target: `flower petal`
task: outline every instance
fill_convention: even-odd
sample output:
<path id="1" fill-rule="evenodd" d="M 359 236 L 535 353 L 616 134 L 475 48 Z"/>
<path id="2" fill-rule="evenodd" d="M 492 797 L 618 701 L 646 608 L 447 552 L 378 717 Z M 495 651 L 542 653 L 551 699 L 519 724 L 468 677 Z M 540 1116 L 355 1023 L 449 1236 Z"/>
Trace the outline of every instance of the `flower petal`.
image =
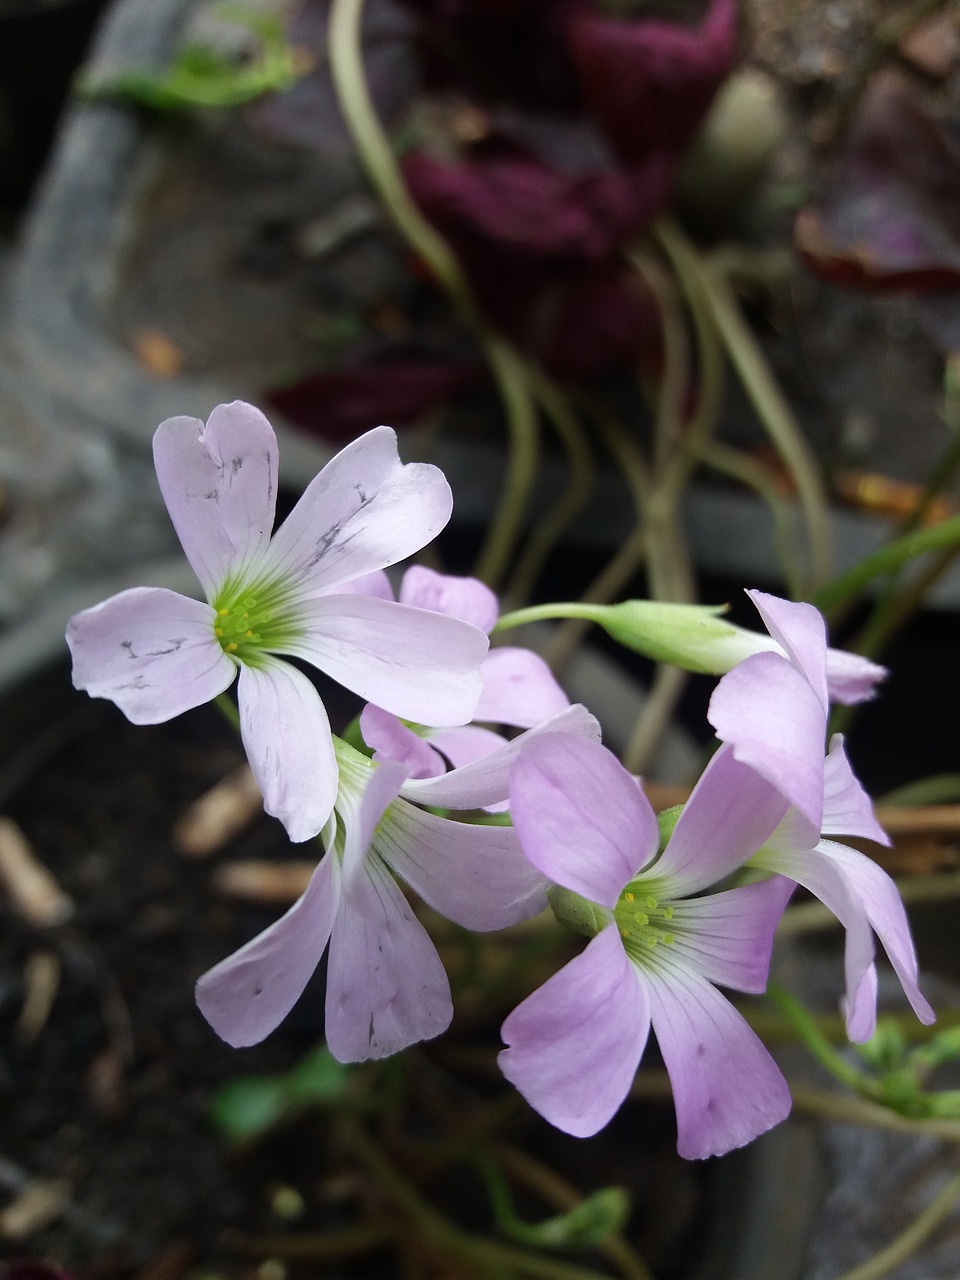
<path id="1" fill-rule="evenodd" d="M 570 702 L 544 660 L 536 653 L 520 647 L 505 646 L 491 649 L 482 666 L 483 687 L 474 720 L 525 728 L 533 727 L 564 709 Z"/>
<path id="2" fill-rule="evenodd" d="M 409 777 L 431 777 L 446 771 L 446 762 L 428 742 L 410 729 L 397 717 L 368 702 L 361 713 L 359 723 L 362 736 L 368 747 L 373 748 L 373 759 L 379 763 L 389 760 L 400 761 L 407 765 Z"/>
<path id="3" fill-rule="evenodd" d="M 425 812 L 401 800 L 392 806 L 376 833 L 375 846 L 385 860 L 433 909 L 461 926 L 478 931 L 496 930 L 532 917 L 547 907 L 546 881 L 524 856 L 514 830 L 507 826 L 463 823 Z"/>
<path id="4" fill-rule="evenodd" d="M 787 804 L 780 792 L 755 771 L 737 759 L 733 748 L 725 746 L 711 759 L 685 805 L 662 856 L 651 870 L 653 875 L 669 877 L 671 896 L 682 897 L 713 885 L 744 864 L 772 833 L 786 812 Z"/>
<path id="5" fill-rule="evenodd" d="M 845 835 L 866 838 L 888 846 L 892 842 L 876 819 L 871 801 L 853 772 L 843 746 L 843 735 L 836 734 L 831 739 L 830 748 L 824 763 L 824 809 L 822 827 L 822 835 Z"/>
<path id="6" fill-rule="evenodd" d="M 689 966 L 711 982 L 749 993 L 762 993 L 766 988 L 774 933 L 796 884 L 781 876 L 774 877 L 733 889 L 673 903 L 674 948 Z"/>
<path id="7" fill-rule="evenodd" d="M 876 696 L 876 685 L 886 679 L 889 673 L 887 669 L 857 654 L 829 647 L 826 654 L 826 679 L 829 698 L 833 701 L 852 706 L 872 699 Z"/>
<path id="8" fill-rule="evenodd" d="M 312 664 L 370 702 L 404 718 L 428 725 L 457 725 L 470 721 L 481 691 L 481 665 L 489 644 L 486 635 L 475 627 L 446 616 L 384 600 L 361 596 L 330 595 L 298 605 L 298 616 L 306 632 L 283 650 Z"/>
<path id="9" fill-rule="evenodd" d="M 449 520 L 453 502 L 450 488 L 440 469 L 428 464 L 400 462 L 394 430 L 380 426 L 364 434 L 340 451 L 312 481 L 274 537 L 268 551 L 266 569 L 298 583 L 305 595 L 329 590 L 340 584 L 404 560 L 433 539 Z"/>
<path id="10" fill-rule="evenodd" d="M 375 855 L 367 856 L 362 871 L 350 886 L 333 927 L 327 970 L 326 1035 L 331 1053 L 341 1062 L 351 1062 L 388 1056 L 418 1041 L 432 1038 L 444 1031 L 453 1017 L 449 986 L 437 950 L 387 869 Z"/>
<path id="11" fill-rule="evenodd" d="M 337 585 L 330 590 L 332 594 L 357 594 L 392 601 L 395 597 L 388 575 L 382 569 L 373 572 Z"/>
<path id="12" fill-rule="evenodd" d="M 825 713 L 828 705 L 826 671 L 826 633 L 822 615 L 810 604 L 785 600 L 757 590 L 747 590 L 746 593 L 753 602 L 770 634 L 779 643 L 793 663 L 809 682 Z"/>
<path id="13" fill-rule="evenodd" d="M 503 800 L 508 796 L 510 771 L 520 752 L 528 742 L 542 735 L 564 733 L 596 741 L 600 735 L 600 725 L 582 704 L 574 704 L 549 720 L 502 744 L 501 748 L 470 764 L 431 779 L 412 779 L 405 784 L 402 793 L 404 797 L 418 804 L 456 809 L 482 808 Z"/>
<path id="14" fill-rule="evenodd" d="M 73 685 L 94 697 L 110 698 L 134 724 L 160 724 L 221 694 L 236 678 L 236 664 L 227 657 L 213 633 L 214 612 L 208 605 L 164 588 L 134 588 L 120 593 L 70 618 L 65 636 L 73 658 Z"/>
<path id="15" fill-rule="evenodd" d="M 444 729 L 431 730 L 427 738 L 431 745 L 446 758 L 452 768 L 459 769 L 484 759 L 492 753 L 503 748 L 509 740 L 494 731 L 478 725 L 471 724 Z"/>
<path id="16" fill-rule="evenodd" d="M 328 718 L 320 696 L 308 678 L 289 664 L 262 655 L 258 668 L 242 665 L 238 690 L 242 740 L 255 778 L 263 796 L 265 811 L 281 820 L 291 841 L 301 842 L 318 835 L 332 812 L 337 795 L 338 773 Z"/>
<path id="17" fill-rule="evenodd" d="M 504 747 L 508 740 L 494 731 L 475 724 L 431 731 L 428 740 L 446 759 L 453 769 L 460 769 L 483 759 Z M 509 808 L 508 798 L 478 806 L 489 812 L 503 812 Z"/>
<path id="18" fill-rule="evenodd" d="M 198 418 L 178 417 L 165 420 L 155 432 L 153 448 L 156 471 L 161 492 L 184 551 L 211 603 L 229 574 L 241 574 L 268 544 L 274 521 L 278 478 L 278 449 L 274 431 L 261 411 L 242 401 L 216 406 L 205 425 Z"/>
<path id="19" fill-rule="evenodd" d="M 906 912 L 895 883 L 874 861 L 862 853 L 845 845 L 824 840 L 812 854 L 827 859 L 840 871 L 851 897 L 864 912 L 869 923 L 879 938 L 918 1019 L 926 1025 L 935 1021 L 935 1013 L 920 991 L 918 984 L 918 964 Z M 857 1030 L 859 1009 L 856 992 L 848 992 L 847 1021 Z M 867 1038 L 851 1033 L 851 1039 Z"/>
<path id="20" fill-rule="evenodd" d="M 492 631 L 499 617 L 499 606 L 496 595 L 486 584 L 475 578 L 441 574 L 424 566 L 417 565 L 407 569 L 402 580 L 398 599 L 404 604 L 445 614 L 471 624 L 488 634 Z"/>
<path id="21" fill-rule="evenodd" d="M 677 1115 L 678 1151 L 683 1158 L 700 1159 L 741 1147 L 783 1120 L 791 1109 L 789 1088 L 770 1054 L 736 1009 L 705 978 L 679 967 L 647 976 L 652 1023 L 672 1085 Z"/>
<path id="22" fill-rule="evenodd" d="M 295 1005 L 315 969 L 328 942 L 340 899 L 340 876 L 336 859 L 328 853 L 318 866 L 303 894 L 284 916 L 229 957 L 205 973 L 196 984 L 196 999 L 201 1012 L 219 1036 L 235 1048 L 257 1044 L 276 1028 Z"/>
<path id="23" fill-rule="evenodd" d="M 753 768 L 806 816 L 819 832 L 823 806 L 823 766 L 826 717 L 824 706 L 803 674 L 788 661 L 773 653 L 758 653 L 746 659 L 720 680 L 709 703 L 708 717 L 720 740 L 733 746 L 736 759 Z"/>
<path id="24" fill-rule="evenodd" d="M 613 1117 L 629 1091 L 646 1044 L 650 1022 L 646 985 L 625 955 L 616 927 L 611 924 L 590 941 L 586 949 L 519 1005 L 505 1020 L 500 1034 L 508 1047 L 497 1057 L 503 1074 L 535 1109 L 555 1127 L 576 1137 L 587 1137 L 597 1132 Z"/>
<path id="25" fill-rule="evenodd" d="M 637 782 L 605 747 L 570 735 L 551 733 L 530 740 L 518 757 L 510 775 L 511 813 L 525 854 L 538 869 L 556 883 L 608 908 L 614 906 L 624 885 L 655 855 L 660 841 L 656 817 Z"/>
<path id="26" fill-rule="evenodd" d="M 841 864 L 829 855 L 827 841 L 815 848 L 805 848 L 792 843 L 789 838 L 790 818 L 789 814 L 777 838 L 762 849 L 754 860 L 754 865 L 779 873 L 801 884 L 829 908 L 845 928 L 845 1009 L 848 1037 L 857 1042 L 863 1042 L 873 1034 L 876 1016 L 876 981 L 874 940 L 867 914 Z"/>

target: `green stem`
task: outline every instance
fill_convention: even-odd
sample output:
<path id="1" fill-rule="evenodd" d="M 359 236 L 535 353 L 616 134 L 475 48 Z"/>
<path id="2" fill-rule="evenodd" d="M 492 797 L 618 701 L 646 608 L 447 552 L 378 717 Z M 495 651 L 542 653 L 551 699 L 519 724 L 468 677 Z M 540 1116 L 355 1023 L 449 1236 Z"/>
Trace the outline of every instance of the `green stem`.
<path id="1" fill-rule="evenodd" d="M 240 733 L 240 722 L 239 711 L 237 706 L 227 693 L 221 693 L 214 700 L 216 705 L 225 718 L 238 733 Z"/>
<path id="2" fill-rule="evenodd" d="M 669 252 L 682 257 L 688 269 L 697 279 L 717 332 L 758 416 L 792 476 L 807 523 L 810 548 L 810 568 L 814 581 L 822 581 L 827 575 L 830 557 L 829 517 L 825 491 L 816 461 L 787 404 L 752 333 L 744 320 L 732 291 L 727 284 L 697 252 L 680 228 L 668 219 L 660 218 L 655 225 L 655 234 Z"/>
<path id="3" fill-rule="evenodd" d="M 437 1211 L 386 1158 L 374 1142 L 357 1126 L 351 1125 L 347 1134 L 350 1149 L 378 1182 L 381 1190 L 406 1214 L 422 1236 L 432 1241 L 442 1249 L 476 1267 L 480 1267 L 496 1280 L 508 1275 L 525 1275 L 537 1280 L 608 1280 L 595 1270 L 569 1264 L 520 1249 L 462 1230 Z"/>
<path id="4" fill-rule="evenodd" d="M 911 560 L 927 552 L 951 549 L 960 543 L 960 516 L 954 516 L 932 526 L 916 530 L 890 541 L 820 588 L 813 596 L 813 602 L 822 612 L 830 613 L 849 598 L 857 595 L 866 590 L 875 579 L 899 568 Z"/>
<path id="5" fill-rule="evenodd" d="M 425 262 L 475 334 L 487 358 L 503 404 L 509 436 L 509 463 L 503 489 L 477 568 L 478 575 L 495 584 L 502 577 L 519 534 L 538 463 L 539 445 L 537 415 L 518 353 L 489 329 L 451 248 L 419 210 L 408 191 L 370 99 L 363 68 L 361 34 L 362 0 L 332 0 L 329 18 L 329 51 L 331 75 L 341 110 L 368 179 L 400 233 Z"/>
<path id="6" fill-rule="evenodd" d="M 770 511 L 774 527 L 773 533 L 774 547 L 790 591 L 795 597 L 800 589 L 800 577 L 792 550 L 793 524 L 790 511 L 773 479 L 766 468 L 753 458 L 719 442 L 709 442 L 699 450 L 700 460 L 708 467 L 735 480 L 743 486 L 753 489 L 766 503 Z"/>
<path id="7" fill-rule="evenodd" d="M 518 609 L 501 615 L 495 627 L 497 633 L 530 623 L 542 621 L 564 619 L 582 619 L 591 622 L 595 603 L 581 601 L 579 602 L 552 602 Z"/>
<path id="8" fill-rule="evenodd" d="M 565 395 L 538 367 L 528 362 L 525 367 L 529 385 L 541 408 L 545 418 L 555 431 L 566 452 L 569 478 L 566 487 L 551 509 L 537 521 L 513 573 L 506 594 L 511 601 L 520 602 L 529 597 L 534 583 L 548 555 L 574 517 L 584 506 L 594 486 L 596 469 L 593 455 L 583 430 Z"/>
<path id="9" fill-rule="evenodd" d="M 836 1078 L 864 1097 L 876 1097 L 876 1085 L 873 1079 L 850 1063 L 833 1047 L 804 1007 L 776 983 L 769 983 L 767 990 L 767 995 L 793 1027 L 799 1039 L 816 1059 Z"/>
<path id="10" fill-rule="evenodd" d="M 934 1199 L 910 1224 L 903 1232 L 866 1262 L 843 1273 L 837 1280 L 879 1280 L 913 1255 L 949 1216 L 960 1198 L 960 1173 L 951 1178 Z"/>

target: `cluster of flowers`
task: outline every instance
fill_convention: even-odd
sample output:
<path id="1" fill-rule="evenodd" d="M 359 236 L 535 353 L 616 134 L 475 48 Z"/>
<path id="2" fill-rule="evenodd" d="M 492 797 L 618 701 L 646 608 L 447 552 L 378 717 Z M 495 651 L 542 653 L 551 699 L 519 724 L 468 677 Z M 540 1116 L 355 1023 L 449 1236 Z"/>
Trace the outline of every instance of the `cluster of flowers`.
<path id="1" fill-rule="evenodd" d="M 393 431 L 382 426 L 355 440 L 321 471 L 274 534 L 278 444 L 267 420 L 250 405 L 217 407 L 206 424 L 182 417 L 163 422 L 155 437 L 156 468 L 164 500 L 207 601 L 156 588 L 128 590 L 72 618 L 68 632 L 76 686 L 113 701 L 136 723 L 158 723 L 218 696 L 237 678 L 242 739 L 265 802 L 295 842 L 321 835 L 325 851 L 305 893 L 281 919 L 199 979 L 196 999 L 213 1028 L 233 1046 L 254 1044 L 270 1033 L 294 1006 L 327 946 L 326 1032 L 331 1052 L 345 1062 L 385 1056 L 443 1032 L 453 1015 L 449 985 L 435 948 L 397 882 L 402 881 L 437 912 L 469 930 L 492 931 L 531 917 L 547 907 L 590 940 L 582 952 L 513 1010 L 503 1025 L 502 1071 L 539 1112 L 567 1133 L 586 1137 L 607 1123 L 627 1095 L 652 1025 L 673 1084 L 681 1155 L 701 1158 L 740 1146 L 785 1118 L 791 1104 L 787 1084 L 764 1046 L 716 985 L 753 993 L 765 989 L 775 927 L 797 883 L 819 897 L 845 926 L 846 1029 L 859 1042 L 871 1036 L 876 1016 L 875 934 L 879 937 L 920 1020 L 934 1020 L 917 983 L 917 963 L 903 906 L 893 882 L 868 857 L 828 838 L 841 833 L 887 842 L 837 735 L 825 750 L 828 701 L 869 698 L 883 669 L 827 648 L 822 618 L 811 606 L 749 592 L 769 633 L 719 681 L 708 711 L 720 745 L 685 805 L 656 817 L 639 783 L 600 742 L 600 727 L 586 708 L 569 702 L 539 657 L 523 649 L 487 646 L 497 618 L 497 600 L 481 582 L 410 568 L 395 599 L 384 570 L 420 549 L 449 519 L 452 495 L 441 472 L 428 464 L 401 464 Z M 369 756 L 333 736 L 315 685 L 285 658 L 303 659 L 367 699 L 360 721 Z M 463 821 L 436 813 L 508 807 L 513 825 Z M 474 720 L 522 730 L 507 740 Z M 751 882 L 724 887 L 744 867 Z"/>

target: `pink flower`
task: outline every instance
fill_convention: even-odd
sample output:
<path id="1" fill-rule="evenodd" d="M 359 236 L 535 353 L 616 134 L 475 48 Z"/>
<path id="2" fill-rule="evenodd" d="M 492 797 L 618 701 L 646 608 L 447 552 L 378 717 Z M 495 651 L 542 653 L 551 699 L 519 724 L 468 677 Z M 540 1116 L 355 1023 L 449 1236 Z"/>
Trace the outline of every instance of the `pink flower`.
<path id="1" fill-rule="evenodd" d="M 544 877 L 523 856 L 511 826 L 465 824 L 422 810 L 418 804 L 470 809 L 506 795 L 509 770 L 529 735 L 524 735 L 484 760 L 434 780 L 408 781 L 405 766 L 393 760 L 378 766 L 340 740 L 336 744 L 341 778 L 335 813 L 325 834 L 326 852 L 303 895 L 287 913 L 257 937 L 202 976 L 196 986 L 199 1008 L 218 1034 L 236 1048 L 259 1042 L 281 1022 L 296 1002 L 329 944 L 326 1001 L 326 1036 L 331 1051 L 341 1062 L 383 1057 L 445 1030 L 452 1013 L 449 987 L 434 946 L 396 883 L 399 877 L 436 911 L 466 928 L 483 931 L 501 928 L 537 914 L 546 905 Z M 581 706 L 573 706 L 535 733 L 554 730 L 597 738 L 598 724 Z"/>
<path id="2" fill-rule="evenodd" d="M 750 886 L 702 895 L 739 866 L 768 838 L 786 808 L 778 793 L 725 749 L 713 758 L 683 810 L 661 854 L 657 819 L 637 783 L 608 751 L 596 744 L 556 734 L 540 736 L 525 747 L 510 775 L 512 817 L 525 854 L 558 887 L 548 893 L 558 915 L 592 938 L 586 949 L 519 1005 L 504 1022 L 500 1068 L 532 1106 L 555 1126 L 575 1136 L 590 1136 L 608 1122 L 626 1097 L 653 1027 L 674 1089 L 680 1155 L 696 1159 L 738 1148 L 783 1119 L 791 1108 L 788 1088 L 778 1068 L 751 1028 L 713 984 L 755 993 L 765 989 L 773 933 L 794 884 L 777 876 Z"/>
<path id="3" fill-rule="evenodd" d="M 476 723 L 452 728 L 408 727 L 399 718 L 369 703 L 360 716 L 360 726 L 365 742 L 374 749 L 375 761 L 402 760 L 414 778 L 432 777 L 445 772 L 450 765 L 457 767 L 482 758 L 504 745 L 503 735 Z M 527 648 L 511 646 L 492 647 L 481 665 L 482 690 L 473 721 L 530 729 L 562 711 L 570 703 L 542 658 Z M 419 565 L 406 570 L 398 595 L 402 604 L 437 612 L 471 624 L 489 634 L 496 624 L 500 610 L 495 594 L 476 578 L 443 575 Z"/>
<path id="4" fill-rule="evenodd" d="M 877 982 L 872 934 L 877 933 L 920 1021 L 934 1022 L 934 1012 L 919 990 L 917 962 L 906 914 L 895 884 L 868 856 L 825 837 L 844 834 L 890 843 L 876 819 L 869 799 L 848 762 L 841 735 L 835 735 L 824 759 L 828 706 L 828 655 L 823 619 L 812 605 L 782 600 L 758 591 L 748 592 L 781 652 L 754 653 L 721 679 L 707 712 L 720 740 L 731 746 L 735 758 L 777 789 L 791 808 L 751 864 L 787 876 L 803 885 L 830 908 L 846 929 L 846 1016 L 848 1035 L 857 1042 L 870 1038 L 875 1027 Z"/>
<path id="5" fill-rule="evenodd" d="M 205 603 L 159 587 L 130 589 L 72 617 L 67 630 L 76 687 L 111 700 L 135 723 L 159 723 L 223 694 L 237 676 L 242 739 L 268 812 L 280 818 L 292 840 L 303 841 L 319 833 L 332 810 L 337 790 L 337 767 L 327 714 L 313 683 L 284 657 L 301 659 L 398 715 L 439 725 L 463 724 L 472 716 L 480 691 L 480 664 L 489 645 L 483 631 L 455 619 L 360 594 L 350 588 L 350 581 L 402 560 L 429 542 L 448 521 L 453 503 L 446 480 L 433 465 L 400 463 L 393 430 L 377 427 L 347 446 L 322 469 L 273 537 L 278 471 L 277 439 L 265 417 L 252 406 L 237 402 L 214 409 L 206 424 L 185 416 L 164 421 L 153 439 L 158 482 L 185 553 L 203 588 Z"/>

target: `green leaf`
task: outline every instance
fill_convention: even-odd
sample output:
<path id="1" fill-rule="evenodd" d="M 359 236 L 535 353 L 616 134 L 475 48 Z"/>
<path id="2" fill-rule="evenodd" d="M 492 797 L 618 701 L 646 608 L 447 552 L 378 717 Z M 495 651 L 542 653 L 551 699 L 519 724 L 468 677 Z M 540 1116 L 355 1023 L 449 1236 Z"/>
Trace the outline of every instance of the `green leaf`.
<path id="1" fill-rule="evenodd" d="M 248 1141 L 265 1133 L 292 1114 L 308 1106 L 329 1105 L 340 1101 L 344 1095 L 351 1072 L 349 1067 L 337 1061 L 326 1047 L 322 1046 L 308 1055 L 290 1072 L 284 1075 L 239 1077 L 223 1085 L 214 1096 L 210 1110 L 210 1116 L 214 1124 L 234 1142 Z"/>

